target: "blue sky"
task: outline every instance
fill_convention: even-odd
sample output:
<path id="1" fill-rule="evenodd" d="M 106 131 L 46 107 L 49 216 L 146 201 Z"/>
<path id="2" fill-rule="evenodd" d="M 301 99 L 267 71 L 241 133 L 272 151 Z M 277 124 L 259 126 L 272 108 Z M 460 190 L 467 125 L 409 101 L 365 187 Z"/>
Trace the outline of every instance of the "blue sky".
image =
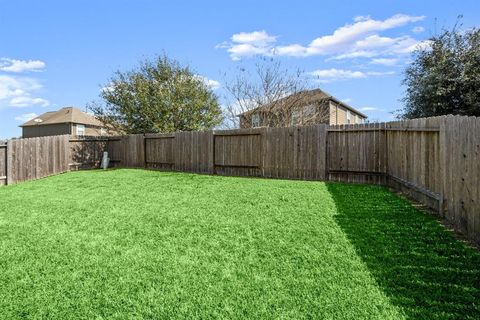
<path id="1" fill-rule="evenodd" d="M 463 14 L 463 27 L 480 26 L 480 1 L 340 1 L 238 1 L 230 3 L 226 1 L 103 1 L 0 1 L 0 139 L 21 135 L 19 124 L 30 117 L 71 104 L 83 109 L 87 103 L 97 98 L 101 88 L 115 69 L 129 70 L 141 59 L 165 52 L 170 56 L 192 66 L 197 73 L 210 79 L 218 95 L 222 95 L 224 78 L 241 63 L 248 63 L 256 56 L 269 56 L 274 53 L 286 66 L 300 68 L 315 76 L 316 85 L 366 113 L 372 121 L 392 119 L 391 111 L 401 108 L 399 100 L 404 92 L 401 86 L 402 74 L 413 47 L 425 44 L 424 40 L 443 26 L 451 27 L 459 14 Z"/>

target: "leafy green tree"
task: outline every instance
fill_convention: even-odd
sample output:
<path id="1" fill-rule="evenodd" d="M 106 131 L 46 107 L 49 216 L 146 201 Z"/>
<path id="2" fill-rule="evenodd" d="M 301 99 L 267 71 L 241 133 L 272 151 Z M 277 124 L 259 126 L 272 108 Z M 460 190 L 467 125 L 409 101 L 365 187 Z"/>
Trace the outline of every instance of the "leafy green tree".
<path id="1" fill-rule="evenodd" d="M 178 62 L 163 55 L 151 60 L 142 61 L 136 69 L 126 72 L 116 71 L 108 83 L 102 90 L 100 96 L 103 101 L 93 103 L 88 106 L 95 116 L 112 128 L 122 133 L 147 133 L 180 131 L 203 130 L 209 129 L 221 123 L 222 119 L 222 113 L 217 97 L 208 86 L 203 79 L 197 75 L 188 67 L 181 66 Z"/>
<path id="2" fill-rule="evenodd" d="M 456 25 L 451 31 L 445 30 L 439 35 L 431 37 L 428 41 L 429 45 L 416 50 L 413 55 L 414 60 L 406 70 L 405 77 L 403 83 L 406 87 L 406 93 L 403 100 L 404 108 L 400 113 L 400 118 L 416 118 L 452 114 L 476 116 L 480 116 L 480 29 L 476 28 L 464 31 L 459 30 Z"/>

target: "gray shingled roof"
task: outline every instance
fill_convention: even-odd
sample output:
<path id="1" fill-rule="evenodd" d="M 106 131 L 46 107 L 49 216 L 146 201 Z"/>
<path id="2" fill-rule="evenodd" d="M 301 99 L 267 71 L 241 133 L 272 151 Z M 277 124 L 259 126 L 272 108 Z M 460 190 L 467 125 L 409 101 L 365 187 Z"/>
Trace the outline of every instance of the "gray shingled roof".
<path id="1" fill-rule="evenodd" d="M 353 112 L 365 118 L 368 118 L 365 114 L 350 106 L 324 91 L 320 89 L 315 89 L 311 90 L 306 90 L 298 92 L 288 96 L 266 105 L 258 107 L 254 109 L 244 112 L 238 116 L 247 115 L 261 111 L 268 112 L 277 109 L 299 105 L 305 105 L 320 101 L 321 100 L 327 99 L 339 104 Z"/>
<path id="2" fill-rule="evenodd" d="M 47 112 L 24 123 L 20 127 L 34 126 L 55 124 L 66 123 L 75 123 L 96 126 L 103 126 L 102 122 L 97 119 L 93 116 L 78 109 L 73 107 L 65 107 L 59 110 Z"/>

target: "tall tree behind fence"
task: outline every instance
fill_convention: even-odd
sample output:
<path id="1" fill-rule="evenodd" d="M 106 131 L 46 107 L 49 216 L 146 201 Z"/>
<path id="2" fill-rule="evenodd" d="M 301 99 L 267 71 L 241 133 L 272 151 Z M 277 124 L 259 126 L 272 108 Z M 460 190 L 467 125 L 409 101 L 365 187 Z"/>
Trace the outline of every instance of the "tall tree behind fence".
<path id="1" fill-rule="evenodd" d="M 318 125 L 305 127 L 269 128 L 197 132 L 182 132 L 166 134 L 131 135 L 120 137 L 82 138 L 52 137 L 12 140 L 5 146 L 0 143 L 0 185 L 5 179 L 10 183 L 33 179 L 74 169 L 98 167 L 104 150 L 108 151 L 113 167 L 135 167 L 226 175 L 315 180 L 326 180 L 387 185 L 407 193 L 412 197 L 432 208 L 454 225 L 455 229 L 465 234 L 472 240 L 480 244 L 480 128 L 480 118 L 453 116 L 443 116 L 430 118 L 375 124 L 334 126 Z"/>

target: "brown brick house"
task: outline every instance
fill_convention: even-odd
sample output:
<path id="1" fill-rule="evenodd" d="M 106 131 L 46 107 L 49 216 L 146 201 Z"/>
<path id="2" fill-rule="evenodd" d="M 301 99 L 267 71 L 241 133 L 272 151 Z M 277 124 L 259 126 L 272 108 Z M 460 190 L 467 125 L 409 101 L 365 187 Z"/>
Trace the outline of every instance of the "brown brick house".
<path id="1" fill-rule="evenodd" d="M 348 105 L 329 94 L 319 89 L 305 90 L 275 101 L 267 105 L 262 106 L 243 113 L 239 115 L 241 128 L 264 127 L 281 127 L 303 125 L 319 124 L 323 123 L 332 125 L 339 124 L 356 124 L 363 123 L 367 119 L 366 115 Z"/>
<path id="2" fill-rule="evenodd" d="M 26 122 L 20 126 L 22 129 L 22 137 L 25 138 L 45 136 L 69 134 L 79 136 L 96 136 L 109 135 L 113 133 L 100 121 L 93 116 L 78 109 L 73 107 L 65 107 L 59 110 L 47 112 Z"/>

